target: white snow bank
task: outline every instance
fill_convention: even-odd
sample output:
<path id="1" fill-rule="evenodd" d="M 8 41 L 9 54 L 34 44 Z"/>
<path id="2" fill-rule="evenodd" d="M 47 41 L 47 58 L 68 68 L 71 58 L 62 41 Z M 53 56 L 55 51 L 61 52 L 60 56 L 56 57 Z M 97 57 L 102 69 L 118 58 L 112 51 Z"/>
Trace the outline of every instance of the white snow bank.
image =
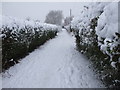
<path id="1" fill-rule="evenodd" d="M 110 5 L 106 5 L 106 8 L 105 6 L 104 11 L 100 16 L 98 20 L 98 25 L 96 29 L 97 35 L 100 37 L 107 38 L 111 38 L 111 39 L 115 36 L 115 32 L 118 32 L 118 3 L 114 3 L 116 2 L 112 3 L 108 4 Z"/>
<path id="2" fill-rule="evenodd" d="M 74 18 L 72 22 L 72 28 L 79 29 L 80 31 L 84 28 L 89 29 L 90 27 L 90 22 L 93 18 L 97 17 L 102 13 L 105 6 L 109 4 L 109 2 L 95 2 L 93 3 L 94 2 L 90 3 L 89 2 L 88 6 L 84 6 L 84 8 L 82 12 L 81 10 L 81 14 L 77 17 Z"/>
<path id="3" fill-rule="evenodd" d="M 20 19 L 14 17 L 6 16 L 0 16 L 2 17 L 2 21 L 0 18 L 0 22 L 2 22 L 2 25 L 1 26 L 6 26 L 11 29 L 13 28 L 11 27 L 20 28 L 18 29 L 25 28 L 25 26 L 30 27 L 34 27 L 32 28 L 39 27 L 43 30 L 54 30 L 58 29 L 58 26 L 50 24 L 42 23 L 32 20 L 28 20 Z M 2 27 L 0 27 L 0 28 L 1 28 Z"/>

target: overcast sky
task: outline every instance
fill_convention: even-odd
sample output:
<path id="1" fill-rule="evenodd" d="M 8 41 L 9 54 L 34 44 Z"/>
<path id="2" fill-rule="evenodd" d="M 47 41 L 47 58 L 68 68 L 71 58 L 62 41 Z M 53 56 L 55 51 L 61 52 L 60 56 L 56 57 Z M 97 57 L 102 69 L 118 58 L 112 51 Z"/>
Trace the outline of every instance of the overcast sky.
<path id="1" fill-rule="evenodd" d="M 88 4 L 87 3 L 75 2 L 59 2 L 61 3 L 55 2 L 6 2 L 2 3 L 2 14 L 5 15 L 6 15 L 19 18 L 23 18 L 23 19 L 27 17 L 29 17 L 33 19 L 37 19 L 41 20 L 42 23 L 45 19 L 45 17 L 50 10 L 62 10 L 63 12 L 64 17 L 69 16 L 69 10 L 72 9 L 72 14 L 75 16 L 79 15 L 80 12 L 84 5 Z"/>

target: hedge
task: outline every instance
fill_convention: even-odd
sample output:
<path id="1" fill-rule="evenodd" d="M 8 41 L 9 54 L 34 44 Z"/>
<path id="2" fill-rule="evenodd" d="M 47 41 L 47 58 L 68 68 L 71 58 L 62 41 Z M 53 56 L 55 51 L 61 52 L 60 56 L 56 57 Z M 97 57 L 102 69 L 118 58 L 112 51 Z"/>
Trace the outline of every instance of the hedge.
<path id="1" fill-rule="evenodd" d="M 38 26 L 39 27 L 26 26 L 21 28 L 20 29 L 18 24 L 18 27 L 15 26 L 11 27 L 6 26 L 8 25 L 3 25 L 1 29 L 2 31 L 2 70 L 3 72 L 8 69 L 12 66 L 16 64 L 17 63 L 19 63 L 20 59 L 24 57 L 29 54 L 29 53 L 33 51 L 41 45 L 42 45 L 48 40 L 53 38 L 57 35 L 58 29 L 56 28 L 51 28 L 53 27 L 45 29 L 43 28 L 45 27 L 40 27 Z"/>

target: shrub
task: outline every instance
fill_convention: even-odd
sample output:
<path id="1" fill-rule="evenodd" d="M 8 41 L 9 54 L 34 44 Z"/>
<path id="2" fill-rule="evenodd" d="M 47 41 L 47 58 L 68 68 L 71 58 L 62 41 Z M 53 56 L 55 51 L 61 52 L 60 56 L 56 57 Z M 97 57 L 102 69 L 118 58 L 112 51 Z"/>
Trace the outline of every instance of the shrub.
<path id="1" fill-rule="evenodd" d="M 118 27 L 117 16 L 115 15 L 119 15 L 115 12 L 118 10 L 114 11 L 113 8 L 117 8 L 117 3 L 92 3 L 86 9 L 85 8 L 81 14 L 80 18 L 74 18 L 72 22 L 72 29 L 74 32 L 76 39 L 76 45 L 78 50 L 86 56 L 88 57 L 88 59 L 92 61 L 97 73 L 101 74 L 100 75 L 100 79 L 104 82 L 107 87 L 120 87 L 120 48 L 120 35 L 118 32 L 117 25 Z M 109 9 L 110 7 L 110 11 Z M 108 21 L 109 19 L 109 23 Z M 111 13 L 113 14 L 110 14 Z"/>
<path id="2" fill-rule="evenodd" d="M 31 21 L 26 21 L 28 22 L 20 24 L 22 25 L 21 27 L 19 24 L 19 23 L 13 20 L 14 24 L 13 26 L 13 22 L 11 25 L 11 23 L 7 25 L 8 24 L 4 23 L 3 24 L 1 28 L 2 32 L 1 36 L 2 34 L 2 71 L 4 71 L 8 69 L 12 66 L 19 62 L 19 60 L 27 55 L 35 49 L 39 47 L 39 46 L 44 44 L 47 40 L 54 38 L 57 34 L 58 30 L 58 27 L 54 25 L 47 24 L 43 24 L 37 23 L 39 25 L 36 25 L 36 22 L 31 22 L 35 25 L 30 25 Z M 9 23 L 9 21 L 7 22 Z"/>

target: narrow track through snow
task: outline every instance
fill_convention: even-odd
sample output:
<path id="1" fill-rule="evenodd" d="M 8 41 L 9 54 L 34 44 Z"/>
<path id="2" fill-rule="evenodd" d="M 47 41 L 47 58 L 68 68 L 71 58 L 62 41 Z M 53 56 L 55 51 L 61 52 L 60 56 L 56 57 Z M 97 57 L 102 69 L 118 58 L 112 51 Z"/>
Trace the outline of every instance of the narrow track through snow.
<path id="1" fill-rule="evenodd" d="M 45 44 L 31 53 L 23 59 L 22 59 L 20 63 L 12 67 L 8 70 L 9 74 L 4 74 L 2 85 L 3 85 L 3 88 L 95 88 L 104 87 L 99 80 L 97 80 L 94 72 L 89 68 L 89 64 L 90 64 L 86 59 L 86 58 L 81 55 L 75 48 L 75 41 L 73 37 L 66 32 L 67 31 L 63 29 L 56 38 L 53 39 L 49 41 Z"/>

